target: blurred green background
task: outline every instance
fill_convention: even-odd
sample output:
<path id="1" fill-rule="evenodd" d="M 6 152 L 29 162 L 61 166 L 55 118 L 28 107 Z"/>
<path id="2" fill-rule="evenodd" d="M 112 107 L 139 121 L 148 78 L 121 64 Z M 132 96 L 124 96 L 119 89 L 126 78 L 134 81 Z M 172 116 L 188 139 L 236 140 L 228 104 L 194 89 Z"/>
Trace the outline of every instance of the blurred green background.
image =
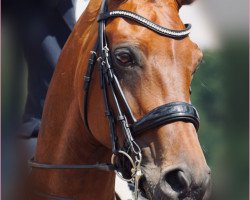
<path id="1" fill-rule="evenodd" d="M 248 68 L 248 40 L 243 40 L 228 44 L 223 51 L 204 51 L 204 61 L 194 78 L 192 85 L 192 103 L 197 107 L 200 114 L 201 122 L 201 128 L 199 132 L 199 138 L 209 165 L 212 171 L 213 185 L 213 199 L 230 200 L 248 200 L 248 184 L 248 157 L 248 144 L 249 140 L 248 135 L 248 115 L 249 93 L 248 77 L 249 73 Z"/>
<path id="2" fill-rule="evenodd" d="M 248 200 L 248 182 L 249 156 L 248 145 L 249 139 L 248 133 L 249 115 L 248 116 L 249 106 L 249 39 L 247 34 L 224 37 L 222 48 L 212 49 L 203 49 L 204 61 L 195 75 L 192 85 L 192 102 L 197 108 L 200 114 L 201 122 L 201 127 L 199 133 L 200 141 L 209 165 L 212 171 L 213 185 L 213 194 L 211 199 L 226 200 Z M 19 50 L 15 44 L 15 39 L 12 35 L 11 27 L 9 27 L 7 19 L 3 19 L 2 26 L 2 50 L 1 54 L 2 58 L 1 79 L 2 89 L 1 93 L 2 123 L 2 164 L 12 157 L 11 153 L 6 156 L 12 147 L 8 145 L 7 141 L 14 135 L 20 123 L 26 97 L 26 90 L 27 72 L 25 67 L 25 63 Z M 13 176 L 12 171 L 6 171 L 4 177 Z M 249 25 L 245 24 L 246 28 Z"/>

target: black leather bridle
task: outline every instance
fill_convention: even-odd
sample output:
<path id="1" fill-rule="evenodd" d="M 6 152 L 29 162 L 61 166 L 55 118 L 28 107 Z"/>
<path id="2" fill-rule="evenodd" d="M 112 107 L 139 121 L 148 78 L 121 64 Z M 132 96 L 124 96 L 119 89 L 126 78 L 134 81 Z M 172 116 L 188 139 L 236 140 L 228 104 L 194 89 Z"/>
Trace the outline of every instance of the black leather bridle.
<path id="1" fill-rule="evenodd" d="M 29 162 L 29 166 L 36 168 L 51 169 L 95 169 L 109 171 L 115 171 L 118 176 L 127 181 L 134 183 L 135 187 L 135 199 L 137 199 L 138 186 L 138 182 L 142 174 L 140 166 L 142 158 L 140 147 L 137 144 L 134 139 L 137 135 L 154 128 L 177 121 L 183 121 L 192 123 L 197 131 L 199 127 L 199 117 L 197 111 L 191 104 L 184 102 L 174 102 L 159 106 L 148 113 L 140 119 L 136 120 L 128 103 L 121 87 L 118 79 L 112 67 L 112 61 L 105 32 L 106 22 L 108 19 L 116 17 L 127 18 L 140 24 L 163 36 L 174 38 L 181 38 L 185 37 L 189 34 L 191 26 L 190 24 L 186 24 L 185 29 L 180 31 L 168 29 L 158 25 L 141 16 L 131 12 L 123 10 L 116 10 L 109 12 L 107 5 L 107 0 L 103 0 L 98 17 L 98 38 L 94 48 L 90 56 L 86 73 L 84 77 L 84 123 L 86 128 L 91 132 L 88 121 L 88 94 L 94 68 L 97 62 L 99 63 L 99 73 L 105 108 L 105 114 L 108 120 L 112 145 L 112 151 L 113 155 L 110 164 L 106 163 L 87 165 L 69 165 L 47 164 L 39 163 L 32 159 Z M 131 171 L 129 176 L 125 175 L 119 167 L 118 161 L 122 161 L 121 157 L 127 161 L 129 161 L 131 166 Z M 116 122 L 119 122 L 123 132 L 125 140 L 122 147 L 119 146 L 116 128 Z M 48 194 L 38 192 L 35 194 L 53 199 L 68 199 Z M 116 116 L 110 105 L 110 97 L 110 93 L 115 105 L 117 116 Z M 131 123 L 127 123 L 129 118 Z"/>

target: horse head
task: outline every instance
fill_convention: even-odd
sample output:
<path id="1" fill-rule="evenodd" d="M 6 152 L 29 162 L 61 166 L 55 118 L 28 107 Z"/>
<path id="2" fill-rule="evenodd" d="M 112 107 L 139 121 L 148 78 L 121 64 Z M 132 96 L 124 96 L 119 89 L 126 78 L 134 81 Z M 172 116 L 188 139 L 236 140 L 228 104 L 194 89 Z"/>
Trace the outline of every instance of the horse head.
<path id="1" fill-rule="evenodd" d="M 110 57 L 110 65 L 115 75 L 129 107 L 133 117 L 128 118 L 128 124 L 133 124 L 133 118 L 137 121 L 153 111 L 153 115 L 158 114 L 154 110 L 164 105 L 171 105 L 179 102 L 190 103 L 190 87 L 193 76 L 198 66 L 202 59 L 202 52 L 194 42 L 187 36 L 175 38 L 160 34 L 143 25 L 139 24 L 135 21 L 124 17 L 117 17 L 106 20 L 105 35 L 105 39 L 108 45 Z M 155 199 L 206 199 L 209 193 L 210 177 L 210 170 L 207 164 L 198 139 L 196 127 L 190 121 L 184 120 L 172 120 L 174 121 L 144 130 L 134 138 L 140 149 L 142 154 L 142 158 L 141 167 L 143 175 L 140 181 L 141 190 L 145 193 L 148 198 Z M 141 0 L 130 0 L 128 1 L 112 1 L 109 6 L 109 10 L 123 10 L 135 13 L 162 27 L 166 27 L 173 30 L 183 30 L 185 27 L 178 14 L 180 7 L 185 4 L 190 4 L 192 1 L 178 0 L 155 1 Z M 97 116 L 97 114 L 105 111 L 105 105 L 101 102 L 99 107 L 95 99 L 102 100 L 102 94 L 97 80 L 92 88 L 96 93 L 91 95 L 90 94 L 89 117 L 89 126 L 95 138 L 105 146 L 111 149 L 112 145 L 110 141 L 108 122 L 104 119 L 104 115 Z M 111 91 L 108 89 L 107 96 L 112 112 L 118 113 Z M 122 129 L 117 121 L 116 128 L 118 135 L 119 144 L 123 144 L 126 139 L 122 133 Z M 94 72 L 95 81 L 98 79 L 98 72 Z M 124 111 L 126 106 L 124 101 L 121 106 Z M 123 98 L 118 95 L 117 100 L 121 100 Z M 95 94 L 100 93 L 97 99 Z M 96 124 L 102 125 L 101 129 Z M 129 114 L 126 110 L 124 114 Z"/>
<path id="2" fill-rule="evenodd" d="M 35 191 L 44 192 L 77 199 L 114 199 L 114 188 L 115 178 L 114 173 L 100 171 L 95 169 L 114 169 L 118 175 L 135 183 L 135 192 L 139 186 L 142 195 L 150 199 L 207 199 L 209 195 L 210 183 L 210 170 L 206 163 L 197 135 L 199 124 L 198 113 L 191 103 L 190 98 L 190 85 L 194 74 L 202 58 L 202 53 L 196 44 L 192 42 L 188 36 L 190 26 L 183 24 L 178 14 L 180 7 L 185 4 L 190 4 L 193 0 L 126 0 L 107 1 L 90 1 L 89 6 L 78 22 L 64 47 L 54 73 L 46 99 L 35 158 L 29 162 L 34 169 L 32 173 L 33 186 Z M 112 155 L 112 165 L 101 165 L 96 162 L 109 162 Z M 31 199 L 35 199 L 42 194 L 33 194 Z M 100 13 L 97 20 L 97 13 L 100 7 Z M 92 54 L 88 60 L 90 50 Z M 82 87 L 84 83 L 84 92 Z"/>

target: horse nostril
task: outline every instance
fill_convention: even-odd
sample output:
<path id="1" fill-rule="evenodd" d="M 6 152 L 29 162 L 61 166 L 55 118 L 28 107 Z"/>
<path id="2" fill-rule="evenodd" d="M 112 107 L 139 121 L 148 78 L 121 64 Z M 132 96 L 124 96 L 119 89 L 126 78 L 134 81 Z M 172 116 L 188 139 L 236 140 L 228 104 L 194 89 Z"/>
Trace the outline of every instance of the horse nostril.
<path id="1" fill-rule="evenodd" d="M 188 178 L 183 171 L 179 170 L 174 170 L 165 174 L 165 181 L 172 189 L 173 190 L 179 193 L 180 192 L 184 191 L 188 189 L 190 185 L 190 182 Z"/>
<path id="2" fill-rule="evenodd" d="M 195 173 L 195 169 L 190 167 L 191 168 L 189 168 L 185 166 L 174 166 L 169 169 L 164 171 L 163 172 L 161 176 L 161 182 L 158 188 L 160 192 L 159 193 L 168 197 L 167 199 L 208 199 L 210 192 L 211 185 L 210 178 L 209 170 L 203 169 L 199 173 Z"/>

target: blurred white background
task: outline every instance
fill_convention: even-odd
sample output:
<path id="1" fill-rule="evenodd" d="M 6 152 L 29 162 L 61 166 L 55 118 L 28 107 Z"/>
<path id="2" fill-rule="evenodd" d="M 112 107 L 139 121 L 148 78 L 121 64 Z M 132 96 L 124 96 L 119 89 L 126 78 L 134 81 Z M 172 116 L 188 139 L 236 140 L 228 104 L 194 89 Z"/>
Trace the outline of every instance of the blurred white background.
<path id="1" fill-rule="evenodd" d="M 221 48 L 226 38 L 231 37 L 246 37 L 248 32 L 248 1 L 246 0 L 237 1 L 233 0 L 197 0 L 192 4 L 187 6 L 183 6 L 180 11 L 180 15 L 184 23 L 191 23 L 193 28 L 190 36 L 194 42 L 195 42 L 203 49 L 216 49 Z M 76 0 L 75 7 L 75 14 L 77 20 L 83 11 L 86 7 L 89 1 L 90 0 Z"/>
<path id="2" fill-rule="evenodd" d="M 232 38 L 239 39 L 237 38 L 247 37 L 248 33 L 248 10 L 249 6 L 247 0 L 236 1 L 232 0 L 219 0 L 221 1 L 213 0 L 197 0 L 191 5 L 187 6 L 183 6 L 180 11 L 180 15 L 183 21 L 187 23 L 191 23 L 193 25 L 193 29 L 190 36 L 201 48 L 206 49 L 212 49 L 222 47 L 223 43 L 227 41 L 228 38 Z"/>

